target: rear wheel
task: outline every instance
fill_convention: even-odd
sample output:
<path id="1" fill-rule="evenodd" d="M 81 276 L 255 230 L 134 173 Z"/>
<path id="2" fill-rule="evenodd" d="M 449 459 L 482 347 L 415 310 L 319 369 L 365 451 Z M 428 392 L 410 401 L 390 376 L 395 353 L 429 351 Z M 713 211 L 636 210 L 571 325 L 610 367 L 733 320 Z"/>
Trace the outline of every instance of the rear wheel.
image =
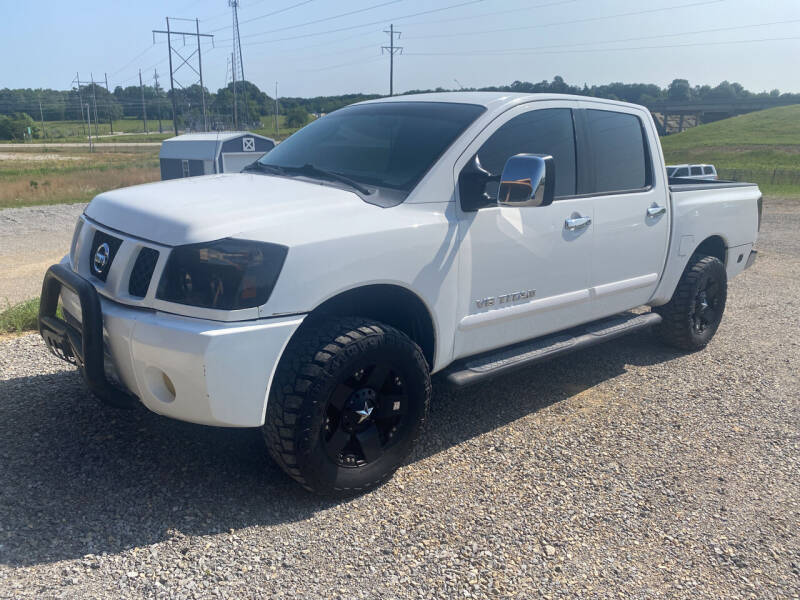
<path id="1" fill-rule="evenodd" d="M 655 309 L 662 317 L 664 321 L 657 327 L 657 332 L 665 343 L 684 350 L 694 351 L 704 348 L 714 336 L 720 324 L 726 303 L 727 293 L 727 276 L 724 265 L 717 257 L 695 255 L 689 262 L 669 303 Z"/>
<path id="2" fill-rule="evenodd" d="M 372 488 L 387 478 L 400 466 L 411 450 L 427 413 L 431 389 L 429 370 L 421 349 L 402 332 L 374 320 L 355 318 L 333 318 L 306 325 L 290 343 L 278 368 L 268 403 L 264 434 L 271 456 L 291 476 L 310 491 L 332 495 L 349 495 Z"/>

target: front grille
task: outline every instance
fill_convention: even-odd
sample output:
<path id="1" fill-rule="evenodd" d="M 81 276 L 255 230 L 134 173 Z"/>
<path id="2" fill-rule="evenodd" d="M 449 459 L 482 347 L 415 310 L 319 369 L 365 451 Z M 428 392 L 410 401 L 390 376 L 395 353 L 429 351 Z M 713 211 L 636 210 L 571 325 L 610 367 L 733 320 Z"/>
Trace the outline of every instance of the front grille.
<path id="1" fill-rule="evenodd" d="M 93 239 L 89 256 L 89 271 L 95 277 L 105 282 L 114 258 L 123 240 L 96 229 Z"/>
<path id="2" fill-rule="evenodd" d="M 138 297 L 145 297 L 159 256 L 159 251 L 145 247 L 140 250 L 131 273 L 128 292 L 131 296 Z"/>

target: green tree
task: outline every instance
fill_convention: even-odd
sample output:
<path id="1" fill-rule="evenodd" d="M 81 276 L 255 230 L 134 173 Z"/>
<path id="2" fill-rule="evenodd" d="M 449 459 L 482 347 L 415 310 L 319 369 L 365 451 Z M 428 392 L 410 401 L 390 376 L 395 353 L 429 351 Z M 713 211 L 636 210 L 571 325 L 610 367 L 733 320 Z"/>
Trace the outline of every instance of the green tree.
<path id="1" fill-rule="evenodd" d="M 0 116 L 0 139 L 13 140 L 23 140 L 28 134 L 28 128 L 30 128 L 32 137 L 38 137 L 39 131 L 33 119 L 27 113 L 16 113 L 11 116 Z"/>
<path id="2" fill-rule="evenodd" d="M 286 123 L 291 128 L 298 128 L 303 126 L 308 122 L 309 116 L 308 112 L 303 108 L 298 106 L 288 110 L 286 116 Z"/>

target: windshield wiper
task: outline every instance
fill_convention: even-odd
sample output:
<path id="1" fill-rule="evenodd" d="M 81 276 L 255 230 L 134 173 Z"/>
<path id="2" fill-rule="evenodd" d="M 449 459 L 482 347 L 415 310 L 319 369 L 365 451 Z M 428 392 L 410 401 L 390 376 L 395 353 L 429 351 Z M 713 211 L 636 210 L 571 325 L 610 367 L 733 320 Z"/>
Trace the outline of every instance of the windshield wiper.
<path id="1" fill-rule="evenodd" d="M 298 174 L 325 178 L 341 182 L 346 184 L 363 194 L 368 195 L 372 194 L 372 190 L 348 177 L 333 171 L 322 169 L 308 163 L 301 167 L 277 167 L 284 171 Z M 273 165 L 264 165 L 268 167 Z"/>
<path id="2" fill-rule="evenodd" d="M 244 168 L 242 172 L 255 171 L 259 171 L 277 174 L 286 174 L 285 168 L 274 165 L 264 164 L 259 161 L 255 161 Z"/>

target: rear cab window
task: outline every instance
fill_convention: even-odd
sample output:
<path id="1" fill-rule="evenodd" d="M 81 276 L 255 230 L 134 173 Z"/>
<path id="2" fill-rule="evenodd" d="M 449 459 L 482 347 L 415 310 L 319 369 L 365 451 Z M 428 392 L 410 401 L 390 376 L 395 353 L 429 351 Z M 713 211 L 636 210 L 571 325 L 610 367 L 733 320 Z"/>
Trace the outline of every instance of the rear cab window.
<path id="1" fill-rule="evenodd" d="M 652 185 L 652 169 L 649 150 L 645 141 L 645 135 L 641 119 L 635 114 L 585 108 L 583 120 L 587 142 L 587 150 L 594 170 L 593 177 L 579 177 L 585 189 L 578 190 L 582 194 L 601 194 L 631 192 L 646 189 Z M 579 164 L 579 169 L 588 168 L 588 165 Z"/>

